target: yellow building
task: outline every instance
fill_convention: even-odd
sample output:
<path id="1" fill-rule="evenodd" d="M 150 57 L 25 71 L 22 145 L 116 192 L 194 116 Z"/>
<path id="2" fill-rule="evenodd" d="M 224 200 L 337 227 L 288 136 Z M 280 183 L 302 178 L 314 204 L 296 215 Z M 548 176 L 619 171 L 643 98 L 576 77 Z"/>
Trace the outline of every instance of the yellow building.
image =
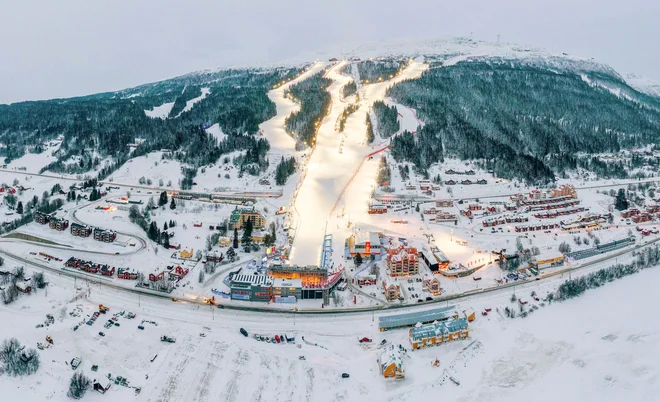
<path id="1" fill-rule="evenodd" d="M 381 374 L 386 378 L 394 378 L 401 379 L 405 378 L 405 374 L 402 365 L 402 361 L 401 350 L 397 347 L 392 344 L 384 350 L 381 356 L 379 361 Z"/>
<path id="2" fill-rule="evenodd" d="M 180 251 L 180 258 L 184 259 L 188 259 L 193 257 L 192 256 L 194 255 L 194 249 L 191 248 L 190 252 L 184 249 L 185 250 Z"/>
<path id="3" fill-rule="evenodd" d="M 225 237 L 221 237 L 218 241 L 218 245 L 221 247 L 229 247 L 231 244 L 231 240 Z"/>

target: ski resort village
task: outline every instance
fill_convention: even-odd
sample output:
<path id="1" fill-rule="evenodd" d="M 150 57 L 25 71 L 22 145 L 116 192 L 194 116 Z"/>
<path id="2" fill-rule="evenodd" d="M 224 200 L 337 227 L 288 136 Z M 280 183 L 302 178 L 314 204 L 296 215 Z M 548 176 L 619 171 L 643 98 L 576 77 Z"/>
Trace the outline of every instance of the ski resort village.
<path id="1" fill-rule="evenodd" d="M 363 49 L 278 68 L 244 69 L 197 73 L 121 91 L 83 98 L 79 102 L 125 110 L 127 123 L 104 132 L 109 117 L 80 109 L 69 116 L 50 100 L 0 109 L 0 152 L 0 385 L 4 400 L 175 401 L 415 401 L 433 398 L 452 401 L 657 400 L 660 345 L 654 311 L 660 263 L 660 151 L 653 142 L 660 131 L 660 101 L 628 85 L 615 71 L 592 60 L 467 39 L 423 43 L 416 51 Z M 599 98 L 606 112 L 651 121 L 625 127 L 600 114 L 589 121 L 604 138 L 591 148 L 562 150 L 544 142 L 546 157 L 538 156 L 535 136 L 508 142 L 494 132 L 503 128 L 550 137 L 555 118 L 518 104 L 499 122 L 469 120 L 470 106 L 457 113 L 450 104 L 463 104 L 461 80 L 477 76 L 464 87 L 497 86 L 477 96 L 514 96 L 496 85 L 504 65 L 542 80 L 552 71 L 559 83 Z M 557 94 L 532 83 L 524 91 L 538 91 L 522 103 Z M 34 122 L 31 116 L 42 103 L 50 122 Z M 575 129 L 567 122 L 563 134 Z"/>

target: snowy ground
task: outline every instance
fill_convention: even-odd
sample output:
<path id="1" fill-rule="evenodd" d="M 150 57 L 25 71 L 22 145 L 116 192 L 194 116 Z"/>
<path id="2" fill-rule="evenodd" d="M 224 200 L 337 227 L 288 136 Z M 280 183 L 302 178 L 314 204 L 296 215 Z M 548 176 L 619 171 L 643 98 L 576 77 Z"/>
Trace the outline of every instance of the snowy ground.
<path id="1" fill-rule="evenodd" d="M 405 381 L 388 381 L 380 377 L 376 361 L 379 356 L 377 344 L 382 340 L 409 348 L 406 329 L 378 333 L 377 324 L 379 313 L 321 316 L 267 315 L 208 308 L 126 295 L 78 282 L 76 290 L 71 280 L 46 274 L 51 284 L 48 290 L 22 297 L 14 304 L 0 307 L 0 318 L 12 321 L 12 326 L 0 326 L 0 338 L 16 337 L 30 348 L 49 334 L 56 345 L 40 352 L 42 364 L 37 375 L 15 379 L 0 375 L 0 385 L 9 401 L 17 398 L 63 400 L 72 370 L 64 363 L 77 355 L 84 361 L 78 370 L 95 379 L 110 373 L 127 377 L 131 385 L 141 387 L 141 393 L 135 397 L 133 390 L 113 384 L 106 397 L 90 391 L 85 400 L 116 399 L 154 401 L 281 400 L 312 401 L 357 400 L 421 400 L 441 393 L 448 400 L 476 401 L 487 400 L 517 401 L 594 400 L 602 401 L 651 400 L 660 389 L 657 382 L 660 349 L 658 321 L 650 319 L 658 295 L 652 289 L 660 278 L 659 269 L 650 269 L 587 293 L 579 299 L 543 307 L 527 318 L 505 319 L 496 311 L 510 305 L 510 291 L 462 300 L 457 309 L 472 307 L 478 312 L 487 307 L 494 309 L 488 317 L 479 316 L 470 327 L 470 339 L 408 353 L 404 359 Z M 239 335 L 239 326 L 261 335 L 287 334 L 296 336 L 296 345 L 267 344 Z M 71 328 L 94 311 L 100 302 L 111 309 L 91 326 L 83 325 L 75 332 Z M 137 313 L 135 320 L 118 317 L 119 327 L 103 328 L 104 321 L 121 311 Z M 534 282 L 516 291 L 520 296 L 532 290 L 543 296 L 549 287 Z M 55 315 L 56 323 L 47 328 L 34 328 L 49 313 Z M 360 345 L 356 340 L 364 335 L 375 339 L 373 345 Z M 174 336 L 178 342 L 169 345 L 158 340 L 161 335 Z M 460 387 L 446 380 L 448 374 L 460 381 Z M 144 319 L 158 324 L 144 323 L 144 332 L 136 328 Z M 620 317 L 625 316 L 634 325 L 621 325 Z M 74 318 L 67 313 L 78 309 L 83 315 Z M 90 370 L 91 364 L 100 365 L 97 374 Z M 90 298 L 71 300 L 86 292 Z M 440 360 L 440 368 L 430 366 L 435 359 Z M 342 372 L 350 373 L 350 379 L 341 379 Z"/>

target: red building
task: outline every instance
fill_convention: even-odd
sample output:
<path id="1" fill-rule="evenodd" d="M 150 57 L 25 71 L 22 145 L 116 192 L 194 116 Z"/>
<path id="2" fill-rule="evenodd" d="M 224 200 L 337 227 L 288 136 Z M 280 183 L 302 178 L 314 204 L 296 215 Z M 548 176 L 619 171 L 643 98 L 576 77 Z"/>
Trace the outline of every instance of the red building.
<path id="1" fill-rule="evenodd" d="M 114 275 L 115 271 L 115 267 L 110 267 L 107 265 L 102 265 L 100 271 L 103 276 L 107 276 L 111 277 Z"/>
<path id="2" fill-rule="evenodd" d="M 153 282 L 158 281 L 164 279 L 165 273 L 164 271 L 157 274 L 152 274 L 154 273 L 149 274 L 149 281 Z"/>
<path id="3" fill-rule="evenodd" d="M 138 273 L 127 268 L 119 268 L 117 271 L 117 277 L 120 279 L 132 280 L 136 280 L 138 277 Z"/>

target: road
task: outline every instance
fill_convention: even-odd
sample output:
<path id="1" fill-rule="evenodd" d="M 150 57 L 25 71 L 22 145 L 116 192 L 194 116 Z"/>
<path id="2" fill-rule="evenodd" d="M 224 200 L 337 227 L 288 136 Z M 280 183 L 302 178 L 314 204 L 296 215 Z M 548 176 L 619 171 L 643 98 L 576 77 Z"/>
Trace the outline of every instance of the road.
<path id="1" fill-rule="evenodd" d="M 207 193 L 213 196 L 238 199 L 247 198 L 278 198 L 282 196 L 282 190 L 276 191 L 242 191 L 220 192 Z M 101 181 L 106 185 L 111 186 L 115 186 L 127 189 L 128 191 L 136 189 L 160 192 L 165 191 L 169 193 L 173 191 L 178 192 L 186 192 L 186 190 L 179 190 L 171 188 L 166 188 L 151 186 L 128 184 L 123 184 L 105 181 Z M 55 175 L 42 174 L 8 169 L 0 169 L 0 172 L 4 172 L 29 176 L 33 176 L 56 179 L 60 181 L 66 181 L 78 183 L 84 181 L 78 179 Z"/>
<path id="2" fill-rule="evenodd" d="M 576 274 L 583 275 L 608 266 L 606 263 L 658 242 L 660 237 L 645 244 L 638 244 L 631 248 L 626 248 L 603 257 L 586 262 L 576 267 L 570 267 L 547 274 L 542 274 L 538 280 L 528 281 L 518 281 L 467 292 L 438 297 L 432 301 L 407 305 L 393 305 L 369 307 L 336 309 L 320 309 L 296 310 L 296 315 L 341 315 L 380 311 L 393 311 L 404 309 L 408 312 L 427 309 L 431 306 L 441 303 L 453 302 L 458 303 L 472 298 L 504 293 L 513 290 L 543 284 L 549 284 L 558 285 L 566 279 L 562 277 L 566 274 Z M 71 278 L 83 279 L 100 286 L 127 293 L 159 298 L 172 298 L 169 294 L 152 291 L 147 289 L 126 287 L 102 280 L 100 276 L 90 276 L 57 268 L 24 258 L 9 251 L 0 248 L 0 253 L 28 265 Z M 263 313 L 290 314 L 294 311 L 255 306 L 241 306 L 222 303 L 218 303 L 222 308 L 230 310 L 249 311 Z M 201 300 L 182 299 L 187 303 L 203 306 L 208 305 Z"/>

